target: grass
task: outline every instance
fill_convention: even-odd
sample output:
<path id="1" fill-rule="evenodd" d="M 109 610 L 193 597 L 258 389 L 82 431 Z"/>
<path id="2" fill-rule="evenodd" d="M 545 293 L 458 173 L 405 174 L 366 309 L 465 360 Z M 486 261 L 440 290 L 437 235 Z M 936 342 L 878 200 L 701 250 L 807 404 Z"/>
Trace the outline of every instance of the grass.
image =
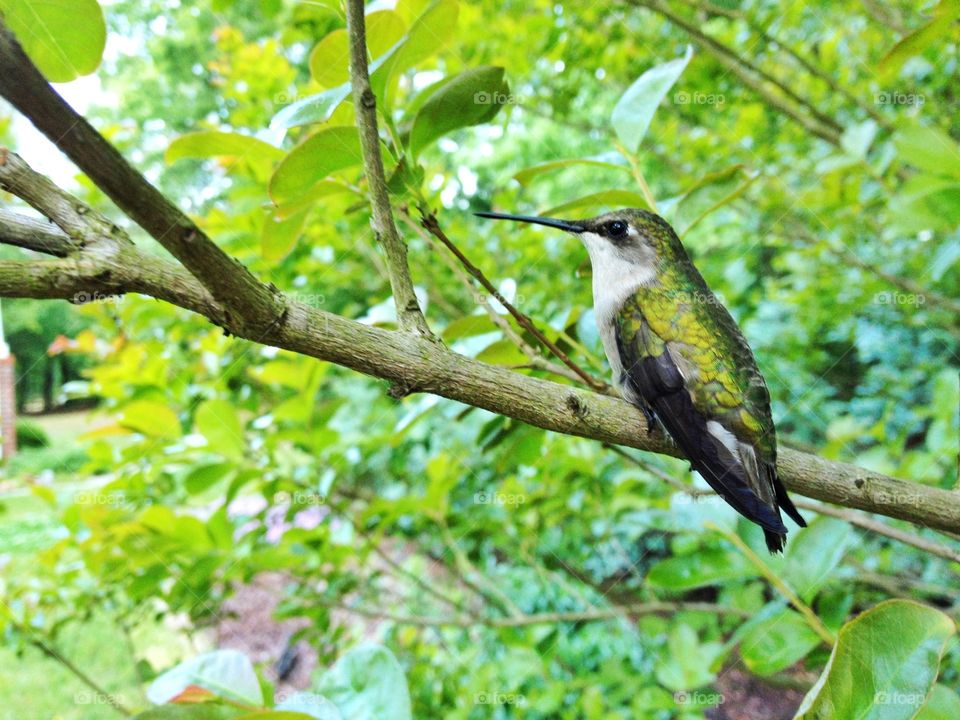
<path id="1" fill-rule="evenodd" d="M 91 429 L 90 414 L 85 411 L 30 417 L 30 422 L 40 426 L 50 439 L 50 447 L 25 448 L 2 469 L 8 491 L 0 493 L 0 565 L 10 570 L 53 543 L 65 533 L 55 509 L 29 488 L 27 479 L 52 470 L 56 479 L 53 488 L 61 494 L 83 479 L 75 474 L 87 459 L 77 437 Z M 116 697 L 131 710 L 143 710 L 147 705 L 137 670 L 137 658 L 148 655 L 155 667 L 162 669 L 185 656 L 194 654 L 182 632 L 174 632 L 154 621 L 139 623 L 135 630 L 136 653 L 115 618 L 106 613 L 99 613 L 89 620 L 75 622 L 62 629 L 55 649 L 93 679 L 107 693 Z M 0 720 L 31 720 L 35 718 L 54 718 L 58 720 L 96 720 L 121 717 L 119 713 L 59 662 L 32 645 L 18 649 L 0 645 Z"/>

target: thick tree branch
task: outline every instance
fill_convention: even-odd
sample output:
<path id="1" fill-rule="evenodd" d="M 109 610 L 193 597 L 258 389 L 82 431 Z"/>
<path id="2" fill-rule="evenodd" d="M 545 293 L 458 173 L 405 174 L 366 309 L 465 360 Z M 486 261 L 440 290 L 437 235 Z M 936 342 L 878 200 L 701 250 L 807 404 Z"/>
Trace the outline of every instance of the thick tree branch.
<path id="1" fill-rule="evenodd" d="M 406 245 L 399 233 L 392 212 L 382 158 L 376 113 L 376 99 L 370 83 L 367 59 L 364 0 L 347 0 L 347 20 L 350 48 L 350 72 L 357 125 L 359 130 L 365 173 L 369 187 L 372 210 L 372 223 L 378 242 L 383 246 L 400 329 L 427 337 L 432 337 L 418 302 L 409 272 Z"/>
<path id="2" fill-rule="evenodd" d="M 166 198 L 123 158 L 118 151 L 60 97 L 31 62 L 4 23 L 0 19 L 0 94 L 22 113 L 82 170 L 122 210 L 177 258 L 210 292 L 230 315 L 230 325 L 253 335 L 264 332 L 283 319 L 283 297 L 256 279 L 240 262 L 228 255 L 200 230 L 192 220 Z"/>
<path id="3" fill-rule="evenodd" d="M 409 392 L 427 392 L 500 414 L 544 429 L 652 452 L 680 456 L 676 448 L 665 436 L 648 428 L 641 412 L 623 400 L 517 373 L 460 356 L 428 337 L 369 326 L 287 299 L 288 319 L 263 331 L 241 322 L 224 310 L 192 275 L 168 262 L 142 253 L 129 243 L 112 235 L 65 259 L 0 263 L 0 297 L 59 298 L 73 300 L 123 293 L 136 292 L 158 298 L 202 315 L 240 337 L 328 361 L 394 383 Z M 922 526 L 954 533 L 960 531 L 960 494 L 895 478 L 786 447 L 779 448 L 778 473 L 790 490 L 819 500 L 906 520 Z M 102 228 L 94 213 L 90 213 L 92 226 Z"/>

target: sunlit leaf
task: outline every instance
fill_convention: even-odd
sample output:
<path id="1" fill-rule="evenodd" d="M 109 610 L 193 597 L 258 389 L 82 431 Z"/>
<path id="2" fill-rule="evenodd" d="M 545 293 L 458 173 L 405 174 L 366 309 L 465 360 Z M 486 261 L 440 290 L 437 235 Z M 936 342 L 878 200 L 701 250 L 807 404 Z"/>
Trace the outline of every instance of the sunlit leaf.
<path id="1" fill-rule="evenodd" d="M 504 71 L 502 67 L 484 66 L 465 71 L 446 83 L 429 98 L 414 118 L 409 141 L 410 153 L 415 157 L 428 145 L 453 130 L 487 122 L 495 116 L 509 95 L 509 88 L 503 79 Z"/>
<path id="2" fill-rule="evenodd" d="M 362 163 L 362 156 L 358 131 L 353 127 L 332 127 L 320 131 L 293 149 L 279 165 L 270 180 L 270 195 L 277 204 L 285 204 L 301 198 L 309 193 L 312 188 L 334 172 Z"/>
<path id="3" fill-rule="evenodd" d="M 100 64 L 106 40 L 106 27 L 100 4 L 95 0 L 0 0 L 0 11 L 5 23 L 14 34 L 26 53 L 44 75 L 52 82 L 66 82 L 95 71 Z"/>
<path id="4" fill-rule="evenodd" d="M 221 697 L 244 703 L 259 706 L 263 704 L 262 691 L 252 664 L 244 654 L 234 650 L 218 650 L 194 657 L 179 664 L 155 678 L 147 690 L 147 699 L 156 704 L 164 704 L 184 691 L 188 686 L 195 685 L 208 690 Z"/>
<path id="5" fill-rule="evenodd" d="M 936 609 L 906 600 L 890 600 L 862 613 L 841 628 L 836 646 L 821 677 L 805 698 L 795 717 L 805 720 L 818 720 L 822 718 L 858 718 L 862 720 L 909 720 L 918 712 L 937 677 L 940 661 L 946 642 L 956 631 L 954 623 L 948 616 Z"/>
<path id="6" fill-rule="evenodd" d="M 614 108 L 611 118 L 614 129 L 620 141 L 629 152 L 636 153 L 648 129 L 658 105 L 683 72 L 693 55 L 692 46 L 688 45 L 684 56 L 652 68 L 643 73 L 628 89 L 619 100 Z"/>

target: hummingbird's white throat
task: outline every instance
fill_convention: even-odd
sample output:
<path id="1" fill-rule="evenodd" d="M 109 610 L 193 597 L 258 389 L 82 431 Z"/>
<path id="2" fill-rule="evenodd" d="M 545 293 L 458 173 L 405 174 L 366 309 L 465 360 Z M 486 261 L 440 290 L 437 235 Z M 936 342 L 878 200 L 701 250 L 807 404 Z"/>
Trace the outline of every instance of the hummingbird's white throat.
<path id="1" fill-rule="evenodd" d="M 616 341 L 614 323 L 621 306 L 639 287 L 650 284 L 656 278 L 654 251 L 641 241 L 635 229 L 631 227 L 628 232 L 630 249 L 616 246 L 608 239 L 596 233 L 584 232 L 579 235 L 590 257 L 592 269 L 592 282 L 595 318 L 601 338 L 615 381 L 619 386 L 622 373 L 622 365 Z"/>

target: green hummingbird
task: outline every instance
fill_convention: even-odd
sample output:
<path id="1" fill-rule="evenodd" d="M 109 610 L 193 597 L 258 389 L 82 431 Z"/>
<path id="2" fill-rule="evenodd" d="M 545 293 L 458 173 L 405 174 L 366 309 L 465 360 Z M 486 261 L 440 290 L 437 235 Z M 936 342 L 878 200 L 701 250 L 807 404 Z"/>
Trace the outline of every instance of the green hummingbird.
<path id="1" fill-rule="evenodd" d="M 625 209 L 585 220 L 574 221 L 488 212 L 475 213 L 480 217 L 540 224 L 577 235 L 585 246 L 592 264 L 594 311 L 602 342 L 616 382 L 626 400 L 643 410 L 649 426 L 658 421 L 690 460 L 692 466 L 729 505 L 763 529 L 769 551 L 781 552 L 788 532 L 779 513 L 781 509 L 802 527 L 806 523 L 791 501 L 776 472 L 776 434 L 770 408 L 769 393 L 749 345 L 731 315 L 710 290 L 671 226 L 658 215 L 639 209 Z"/>

